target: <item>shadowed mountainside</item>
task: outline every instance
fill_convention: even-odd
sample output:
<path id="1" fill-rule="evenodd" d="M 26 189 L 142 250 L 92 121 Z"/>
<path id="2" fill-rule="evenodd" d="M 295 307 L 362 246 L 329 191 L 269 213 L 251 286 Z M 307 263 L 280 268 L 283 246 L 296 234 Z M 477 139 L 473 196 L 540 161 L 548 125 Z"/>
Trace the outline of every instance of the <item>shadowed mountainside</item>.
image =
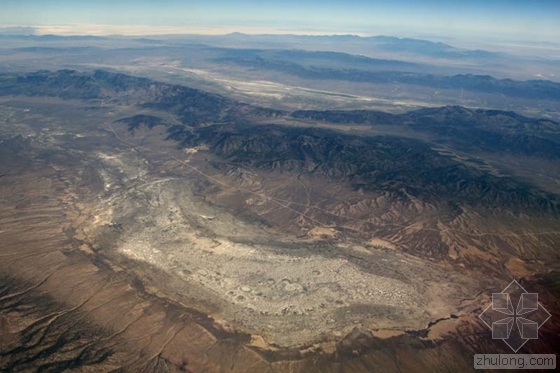
<path id="1" fill-rule="evenodd" d="M 303 119 L 309 119 L 332 123 L 346 124 L 403 126 L 417 132 L 435 136 L 439 142 L 447 142 L 462 150 L 476 150 L 494 153 L 507 153 L 541 157 L 551 159 L 558 159 L 560 155 L 560 124 L 549 119 L 533 118 L 528 118 L 512 112 L 493 110 L 469 109 L 457 106 L 422 109 L 399 115 L 373 111 L 296 111 L 291 114 L 294 118 Z"/>

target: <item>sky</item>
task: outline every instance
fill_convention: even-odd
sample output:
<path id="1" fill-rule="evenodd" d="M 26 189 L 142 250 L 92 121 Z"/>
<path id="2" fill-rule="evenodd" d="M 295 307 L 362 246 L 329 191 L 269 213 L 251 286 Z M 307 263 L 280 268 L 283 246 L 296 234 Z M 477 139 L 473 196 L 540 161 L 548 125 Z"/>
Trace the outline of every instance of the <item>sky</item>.
<path id="1" fill-rule="evenodd" d="M 39 26 L 39 32 L 109 34 L 120 33 L 124 34 L 177 33 L 199 31 L 195 33 L 225 33 L 235 31 L 254 33 L 356 34 L 361 35 L 389 34 L 397 36 L 417 36 L 436 35 L 456 37 L 494 37 L 515 40 L 556 42 L 560 37 L 560 0 L 393 0 L 389 1 L 361 0 L 336 1 L 332 0 L 217 0 L 195 1 L 179 0 L 0 0 L 0 27 L 27 26 Z"/>

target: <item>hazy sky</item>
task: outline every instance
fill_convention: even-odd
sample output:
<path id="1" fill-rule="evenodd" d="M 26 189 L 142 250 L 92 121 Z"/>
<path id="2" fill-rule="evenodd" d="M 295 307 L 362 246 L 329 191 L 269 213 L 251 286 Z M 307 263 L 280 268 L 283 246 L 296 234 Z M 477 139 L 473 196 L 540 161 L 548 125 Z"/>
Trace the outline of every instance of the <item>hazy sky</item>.
<path id="1" fill-rule="evenodd" d="M 224 1 L 150 0 L 0 0 L 0 26 L 59 25 L 85 25 L 127 25 L 141 31 L 140 26 L 152 26 L 147 31 L 160 27 L 164 30 L 176 30 L 192 28 L 254 30 L 303 31 L 329 33 L 390 34 L 400 36 L 428 35 L 459 36 L 507 37 L 517 39 L 545 41 L 557 41 L 560 37 L 560 0 L 393 0 L 389 1 L 361 0 L 334 1 L 330 0 L 274 0 L 270 1 L 236 0 Z M 108 27 L 107 32 L 117 29 Z"/>

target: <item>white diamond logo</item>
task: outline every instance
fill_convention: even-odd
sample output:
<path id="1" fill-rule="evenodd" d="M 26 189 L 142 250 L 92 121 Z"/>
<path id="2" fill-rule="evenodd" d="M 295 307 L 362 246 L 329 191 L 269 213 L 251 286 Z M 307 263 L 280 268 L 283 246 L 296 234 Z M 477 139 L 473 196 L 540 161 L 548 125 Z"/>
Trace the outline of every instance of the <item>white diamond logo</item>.
<path id="1" fill-rule="evenodd" d="M 528 293 L 515 279 L 501 292 L 492 294 L 492 303 L 478 316 L 488 328 L 492 330 L 492 339 L 502 339 L 515 353 L 531 339 L 538 339 L 538 334 L 539 328 L 552 316 L 538 301 L 538 293 Z"/>

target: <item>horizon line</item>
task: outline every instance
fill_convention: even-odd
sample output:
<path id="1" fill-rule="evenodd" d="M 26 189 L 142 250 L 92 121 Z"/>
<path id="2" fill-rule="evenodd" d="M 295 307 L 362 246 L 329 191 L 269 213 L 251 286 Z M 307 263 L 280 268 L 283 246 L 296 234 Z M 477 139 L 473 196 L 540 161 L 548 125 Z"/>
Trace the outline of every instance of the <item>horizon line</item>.
<path id="1" fill-rule="evenodd" d="M 162 36 L 185 35 L 212 35 L 221 36 L 233 34 L 256 35 L 286 35 L 309 36 L 353 36 L 362 37 L 379 36 L 380 34 L 374 32 L 344 31 L 336 31 L 300 28 L 296 29 L 267 27 L 247 26 L 178 26 L 130 25 L 102 24 L 70 23 L 63 24 L 47 24 L 25 25 L 0 24 L 0 35 L 2 30 L 17 29 L 33 29 L 34 33 L 27 34 L 39 36 L 48 35 L 73 36 L 148 36 L 157 35 Z"/>
<path id="2" fill-rule="evenodd" d="M 533 49 L 551 48 L 556 51 L 560 46 L 560 42 L 548 40 L 514 40 L 497 36 L 491 39 L 477 41 L 476 35 L 450 36 L 439 33 L 435 30 L 427 31 L 396 33 L 387 30 L 376 32 L 362 32 L 351 30 L 337 31 L 306 28 L 285 28 L 246 26 L 200 26 L 196 25 L 188 26 L 134 25 L 110 24 L 70 23 L 62 24 L 38 24 L 26 25 L 0 24 L 0 36 L 46 36 L 50 35 L 66 37 L 77 36 L 110 37 L 145 37 L 200 36 L 225 36 L 236 34 L 251 36 L 348 36 L 360 38 L 383 37 L 391 37 L 401 39 L 414 39 L 446 44 L 460 48 L 473 49 L 480 49 L 480 47 L 467 46 L 460 44 L 473 42 L 477 43 L 481 41 L 486 44 L 523 47 Z M 34 31 L 30 33 L 17 33 L 15 29 L 29 29 Z M 10 31 L 11 28 L 12 32 L 5 33 L 1 31 Z"/>

